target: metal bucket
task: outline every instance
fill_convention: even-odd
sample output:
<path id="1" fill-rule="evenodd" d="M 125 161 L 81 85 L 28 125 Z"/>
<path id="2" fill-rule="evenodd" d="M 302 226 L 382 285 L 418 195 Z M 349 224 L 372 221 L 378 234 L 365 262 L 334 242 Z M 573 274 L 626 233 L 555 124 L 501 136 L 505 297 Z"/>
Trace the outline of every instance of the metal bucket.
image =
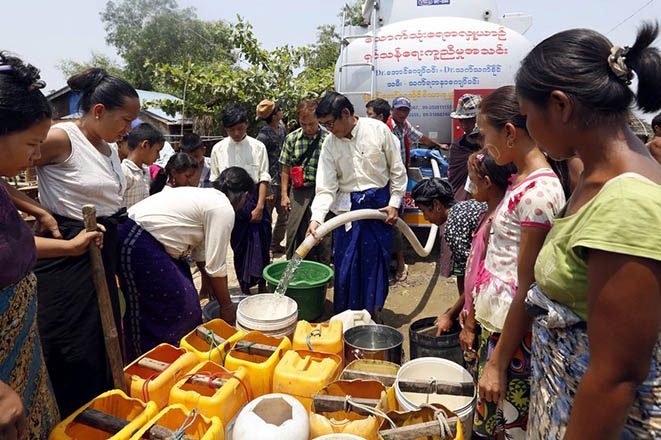
<path id="1" fill-rule="evenodd" d="M 459 336 L 461 329 L 458 323 L 455 322 L 449 332 L 441 334 L 439 337 L 435 335 L 436 330 L 429 332 L 420 332 L 434 325 L 436 317 L 431 317 L 418 320 L 411 324 L 409 329 L 410 355 L 410 359 L 415 359 L 423 357 L 433 357 L 444 358 L 463 366 L 464 364 L 463 351 L 460 347 L 459 342 Z"/>
<path id="2" fill-rule="evenodd" d="M 361 325 L 349 329 L 344 332 L 344 353 L 345 365 L 356 359 L 370 359 L 386 361 L 401 365 L 403 354 L 402 346 L 403 342 L 403 335 L 395 328 L 383 325 Z"/>

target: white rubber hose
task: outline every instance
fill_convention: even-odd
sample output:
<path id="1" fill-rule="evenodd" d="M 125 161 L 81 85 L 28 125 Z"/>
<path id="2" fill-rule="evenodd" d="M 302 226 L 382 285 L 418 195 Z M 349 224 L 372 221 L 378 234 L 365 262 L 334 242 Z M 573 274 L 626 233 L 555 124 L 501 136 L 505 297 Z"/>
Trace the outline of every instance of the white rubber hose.
<path id="1" fill-rule="evenodd" d="M 312 235 L 307 236 L 303 243 L 296 249 L 295 253 L 303 259 L 316 244 L 320 240 L 326 235 L 335 229 L 347 223 L 360 220 L 372 219 L 375 220 L 385 220 L 387 214 L 374 209 L 364 209 L 347 212 L 339 215 L 320 225 L 316 231 L 319 240 L 315 239 Z M 432 224 L 426 244 L 424 248 L 423 247 L 409 226 L 399 217 L 394 226 L 398 228 L 410 243 L 417 254 L 422 257 L 428 256 L 433 248 L 438 231 L 438 225 Z M 441 176 L 436 162 L 433 158 L 431 162 L 435 178 Z"/>

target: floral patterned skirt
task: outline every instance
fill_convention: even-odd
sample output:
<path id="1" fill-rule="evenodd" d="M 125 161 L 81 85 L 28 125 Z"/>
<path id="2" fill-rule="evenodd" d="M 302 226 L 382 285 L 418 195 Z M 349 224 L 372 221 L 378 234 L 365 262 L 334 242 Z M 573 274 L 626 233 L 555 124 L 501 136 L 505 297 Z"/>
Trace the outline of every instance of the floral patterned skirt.
<path id="1" fill-rule="evenodd" d="M 547 328 L 536 322 L 533 326 L 533 373 L 532 380 L 535 385 L 531 393 L 529 432 L 529 439 L 551 440 L 563 438 L 568 424 L 575 394 L 582 378 L 589 364 L 589 351 L 587 329 L 585 323 L 579 323 L 567 328 Z M 638 388 L 621 439 L 661 439 L 661 334 L 654 349 L 648 379 Z"/>
<path id="2" fill-rule="evenodd" d="M 478 437 L 493 437 L 504 431 L 506 439 L 526 439 L 526 431 L 528 420 L 528 411 L 530 395 L 530 384 L 531 364 L 530 360 L 531 348 L 531 335 L 529 332 L 517 349 L 507 369 L 507 390 L 506 397 L 499 406 L 495 403 L 478 400 L 474 416 L 473 433 Z M 491 356 L 500 336 L 500 333 L 493 333 L 483 328 L 480 339 L 480 346 L 477 354 L 478 360 L 478 376 L 481 377 L 485 366 Z"/>
<path id="3" fill-rule="evenodd" d="M 590 361 L 587 328 L 587 324 L 579 319 L 573 312 L 563 305 L 550 300 L 536 287 L 529 291 L 526 302 L 529 309 L 534 309 L 532 364 L 533 369 L 532 380 L 533 386 L 530 399 L 530 416 L 528 430 L 530 439 L 548 440 L 563 439 L 568 425 L 575 394 Z M 638 388 L 623 431 L 620 439 L 661 439 L 661 333 L 653 352 L 648 377 Z"/>
<path id="4" fill-rule="evenodd" d="M 36 277 L 31 273 L 20 281 L 0 291 L 0 380 L 4 382 L 18 394 L 23 404 L 26 414 L 28 439 L 47 439 L 51 431 L 59 421 L 60 417 L 44 360 L 39 335 L 37 329 L 37 310 Z"/>

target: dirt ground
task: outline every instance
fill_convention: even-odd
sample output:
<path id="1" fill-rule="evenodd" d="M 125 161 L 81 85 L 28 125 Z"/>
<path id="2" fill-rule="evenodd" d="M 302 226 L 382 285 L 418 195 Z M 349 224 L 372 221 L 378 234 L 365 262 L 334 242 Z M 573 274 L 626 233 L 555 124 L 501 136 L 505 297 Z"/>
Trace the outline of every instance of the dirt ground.
<path id="1" fill-rule="evenodd" d="M 409 351 L 408 331 L 410 324 L 419 319 L 438 315 L 448 309 L 456 300 L 458 295 L 455 278 L 447 278 L 440 276 L 440 256 L 437 236 L 437 241 L 431 254 L 424 258 L 417 255 L 409 245 L 405 253 L 405 260 L 409 267 L 408 277 L 405 281 L 391 284 L 389 292 L 382 314 L 384 324 L 394 327 L 401 331 L 404 336 L 404 346 L 405 358 L 408 359 Z M 232 249 L 228 248 L 228 284 L 230 291 L 230 295 L 237 295 L 241 293 L 234 269 Z M 331 281 L 329 286 L 323 314 L 319 321 L 327 321 L 333 314 L 333 290 Z M 421 242 L 425 243 L 429 232 L 426 228 L 415 231 Z M 274 261 L 280 261 L 285 259 L 284 255 L 276 255 Z M 199 272 L 194 277 L 199 289 Z M 256 293 L 258 289 L 254 288 L 252 292 Z"/>

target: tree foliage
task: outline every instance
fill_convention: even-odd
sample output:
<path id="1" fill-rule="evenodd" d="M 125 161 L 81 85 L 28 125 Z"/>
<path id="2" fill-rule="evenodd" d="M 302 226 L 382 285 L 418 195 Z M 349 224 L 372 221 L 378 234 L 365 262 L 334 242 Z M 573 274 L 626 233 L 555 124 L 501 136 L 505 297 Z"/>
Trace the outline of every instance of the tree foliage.
<path id="1" fill-rule="evenodd" d="M 58 71 L 59 69 L 66 78 L 92 67 L 99 67 L 104 69 L 113 75 L 123 77 L 125 76 L 123 68 L 117 61 L 106 55 L 95 52 L 92 52 L 90 60 L 80 62 L 70 59 L 61 60 L 57 65 Z"/>
<path id="2" fill-rule="evenodd" d="M 306 68 L 302 70 L 305 49 L 292 47 L 287 45 L 268 51 L 262 48 L 252 32 L 252 26 L 238 17 L 238 21 L 231 31 L 231 40 L 238 53 L 239 61 L 235 66 L 221 63 L 201 64 L 192 62 L 179 66 L 160 64 L 155 67 L 157 87 L 177 96 L 186 96 L 185 109 L 186 115 L 199 118 L 206 116 L 218 121 L 223 107 L 231 103 L 238 103 L 246 109 L 250 117 L 251 123 L 250 131 L 254 134 L 258 126 L 256 118 L 256 106 L 263 99 L 279 100 L 287 119 L 295 118 L 294 112 L 300 99 L 315 98 L 333 87 L 333 70 Z M 169 112 L 181 111 L 181 103 L 161 100 L 160 104 Z"/>
<path id="3" fill-rule="evenodd" d="M 345 4 L 342 9 L 339 15 L 340 18 L 344 16 L 344 26 L 360 26 L 364 25 L 364 19 L 362 13 L 362 9 L 365 2 L 364 0 L 357 0 L 350 4 Z"/>
<path id="4" fill-rule="evenodd" d="M 180 8 L 175 0 L 108 0 L 101 16 L 106 32 L 106 42 L 115 48 L 123 61 L 123 66 L 106 56 L 93 53 L 90 60 L 83 62 L 64 60 L 58 66 L 67 76 L 93 66 L 103 67 L 111 73 L 126 78 L 137 88 L 166 92 L 185 99 L 185 105 L 168 101 L 157 102 L 170 114 L 183 111 L 186 117 L 201 123 L 195 126 L 209 130 L 205 134 L 218 134 L 221 109 L 231 103 L 240 103 L 251 116 L 251 134 L 257 129 L 258 123 L 254 118 L 256 105 L 264 98 L 280 100 L 286 119 L 295 119 L 295 110 L 299 101 L 306 98 L 316 98 L 333 87 L 334 68 L 341 49 L 340 33 L 334 24 L 318 26 L 316 43 L 301 47 L 283 46 L 270 51 L 263 49 L 254 35 L 250 24 L 239 17 L 237 23 L 230 25 L 225 22 L 200 20 L 193 8 Z M 363 0 L 356 0 L 340 12 L 339 17 L 345 17 L 345 25 L 360 25 Z"/>
<path id="5" fill-rule="evenodd" d="M 313 44 L 308 46 L 303 49 L 303 53 L 304 63 L 307 68 L 317 70 L 322 70 L 329 69 L 333 70 L 340 53 L 341 43 L 340 41 L 341 37 L 337 31 L 335 25 L 322 25 L 317 28 L 317 41 Z"/>
<path id="6" fill-rule="evenodd" d="M 231 51 L 229 26 L 225 22 L 200 20 L 193 8 L 179 9 L 175 0 L 127 0 L 117 1 L 109 0 L 101 16 L 107 34 L 106 39 L 107 43 L 115 47 L 126 63 L 125 74 L 136 88 L 152 89 L 153 71 L 147 67 L 158 63 L 174 65 L 182 65 L 187 62 L 203 63 L 210 59 L 216 62 L 233 63 L 234 59 Z"/>

